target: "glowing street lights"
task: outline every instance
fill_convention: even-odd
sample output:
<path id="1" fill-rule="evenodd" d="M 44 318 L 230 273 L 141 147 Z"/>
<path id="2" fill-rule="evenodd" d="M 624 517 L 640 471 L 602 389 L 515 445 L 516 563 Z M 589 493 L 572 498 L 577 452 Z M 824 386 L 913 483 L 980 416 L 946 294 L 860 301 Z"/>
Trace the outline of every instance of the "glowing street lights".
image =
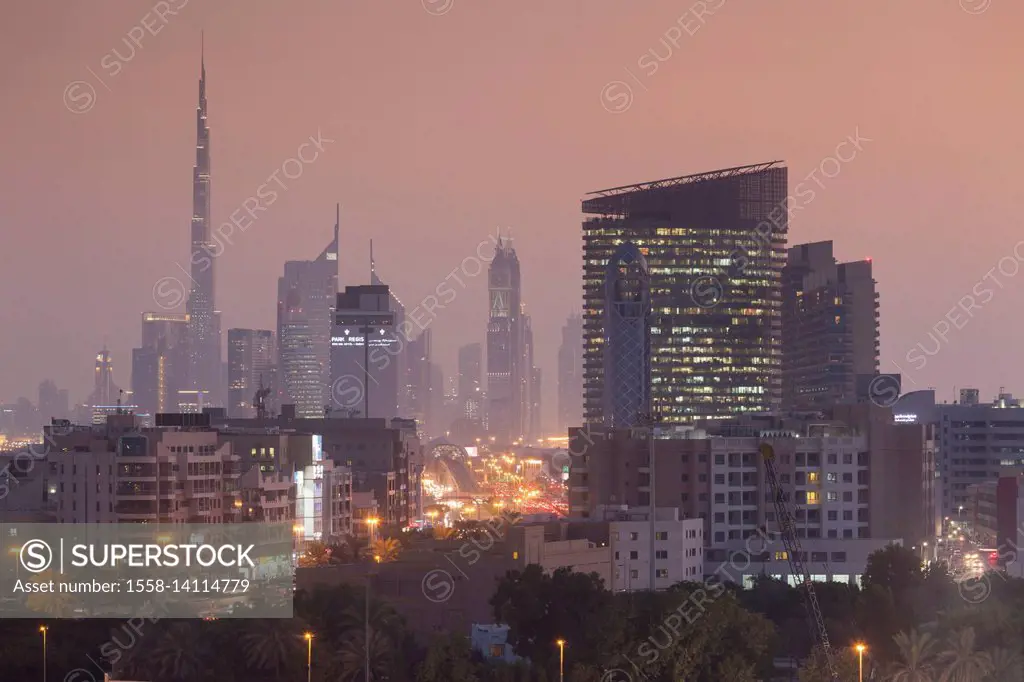
<path id="1" fill-rule="evenodd" d="M 861 643 L 857 643 L 853 646 L 858 655 L 858 663 L 859 677 L 858 675 L 859 682 L 863 682 L 863 655 L 867 648 L 865 644 Z"/>
<path id="2" fill-rule="evenodd" d="M 371 544 L 375 541 L 376 537 L 376 526 L 380 523 L 380 519 L 376 517 L 370 517 L 365 520 L 370 530 L 370 540 Z"/>
<path id="3" fill-rule="evenodd" d="M 559 661 L 560 669 L 559 678 L 560 682 L 564 682 L 564 648 L 566 643 L 564 639 L 559 639 L 555 641 L 559 648 Z"/>
<path id="4" fill-rule="evenodd" d="M 314 637 L 312 632 L 305 632 L 303 636 L 307 643 L 307 682 L 311 682 L 311 660 L 312 642 Z"/>
<path id="5" fill-rule="evenodd" d="M 47 636 L 48 626 L 40 626 L 38 630 L 42 633 L 43 649 L 43 682 L 46 682 L 47 676 Z"/>

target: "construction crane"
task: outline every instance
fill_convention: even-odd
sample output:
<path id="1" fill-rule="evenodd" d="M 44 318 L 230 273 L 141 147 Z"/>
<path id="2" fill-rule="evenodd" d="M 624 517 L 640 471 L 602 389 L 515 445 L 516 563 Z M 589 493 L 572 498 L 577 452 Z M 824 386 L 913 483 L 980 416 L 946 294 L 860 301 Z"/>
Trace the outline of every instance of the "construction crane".
<path id="1" fill-rule="evenodd" d="M 841 682 L 839 677 L 820 606 L 816 596 L 810 576 L 804 566 L 802 549 L 796 534 L 792 515 L 789 509 L 786 493 L 781 488 L 775 466 L 775 455 L 773 445 L 763 442 L 760 446 L 760 452 L 764 461 L 767 480 L 771 488 L 776 515 L 792 574 L 800 576 L 804 603 L 811 621 L 811 634 L 819 643 L 823 651 L 831 679 L 835 682 Z"/>

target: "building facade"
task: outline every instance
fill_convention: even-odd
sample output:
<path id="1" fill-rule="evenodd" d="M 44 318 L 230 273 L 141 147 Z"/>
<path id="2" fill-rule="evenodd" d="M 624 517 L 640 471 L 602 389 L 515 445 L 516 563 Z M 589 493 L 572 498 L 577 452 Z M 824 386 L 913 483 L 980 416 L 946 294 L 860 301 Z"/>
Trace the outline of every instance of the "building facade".
<path id="1" fill-rule="evenodd" d="M 285 263 L 283 276 L 278 280 L 277 335 L 278 353 L 277 368 L 279 405 L 294 404 L 297 414 L 307 419 L 322 416 L 326 405 L 330 405 L 331 362 L 331 344 L 334 310 L 338 288 L 338 249 L 340 222 L 340 207 L 332 240 L 314 261 L 289 261 Z"/>
<path id="2" fill-rule="evenodd" d="M 584 309 L 584 416 L 586 423 L 603 422 L 606 403 L 605 325 L 607 304 L 605 281 L 609 262 L 623 243 L 633 242 L 645 259 L 651 274 L 650 295 L 653 310 L 650 321 L 652 411 L 669 423 L 777 409 L 781 401 L 781 274 L 787 228 L 787 170 L 778 161 L 593 192 L 583 202 L 583 211 L 588 217 L 583 224 Z"/>
<path id="3" fill-rule="evenodd" d="M 173 412 L 177 410 L 179 392 L 189 389 L 190 354 L 188 348 L 190 330 L 189 315 L 147 312 L 142 315 L 141 345 L 132 352 L 132 376 L 131 380 L 133 400 L 143 414 L 153 415 L 164 412 Z"/>
<path id="4" fill-rule="evenodd" d="M 347 286 L 343 293 L 337 294 L 335 322 L 331 339 L 331 409 L 354 416 L 358 415 L 368 418 L 390 419 L 398 416 L 400 364 L 398 359 L 404 347 L 396 332 L 392 299 L 388 285 Z"/>
<path id="5" fill-rule="evenodd" d="M 783 275 L 782 344 L 783 409 L 789 411 L 815 411 L 840 403 L 857 401 L 857 375 L 877 376 L 879 368 L 879 324 L 878 297 L 870 259 L 847 263 L 836 263 L 832 241 L 797 245 L 789 249 Z"/>
<path id="6" fill-rule="evenodd" d="M 1011 394 L 1002 392 L 991 402 L 980 402 L 977 389 L 961 389 L 958 403 L 937 403 L 934 390 L 915 391 L 901 396 L 893 407 L 894 417 L 898 422 L 931 428 L 934 434 L 936 482 L 933 524 L 939 529 L 944 518 L 962 516 L 969 507 L 968 488 L 974 484 L 997 481 L 1005 472 L 1024 465 L 1024 409 Z"/>
<path id="7" fill-rule="evenodd" d="M 527 355 L 525 329 L 522 309 L 520 264 L 514 248 L 499 237 L 494 258 L 488 268 L 489 304 L 489 317 L 487 333 L 487 429 L 500 443 L 511 443 L 525 437 L 527 424 L 526 385 L 529 379 L 529 372 L 526 366 Z"/>
<path id="8" fill-rule="evenodd" d="M 269 330 L 241 329 L 236 328 L 228 330 L 228 415 L 234 417 L 256 417 L 255 396 L 258 389 L 269 388 L 273 396 L 275 373 L 275 363 L 277 355 L 273 332 Z"/>
<path id="9" fill-rule="evenodd" d="M 558 389 L 557 426 L 559 435 L 566 435 L 570 426 L 582 426 L 583 420 L 582 398 L 583 394 L 583 317 L 575 313 L 568 318 L 562 329 L 562 338 L 558 354 Z"/>

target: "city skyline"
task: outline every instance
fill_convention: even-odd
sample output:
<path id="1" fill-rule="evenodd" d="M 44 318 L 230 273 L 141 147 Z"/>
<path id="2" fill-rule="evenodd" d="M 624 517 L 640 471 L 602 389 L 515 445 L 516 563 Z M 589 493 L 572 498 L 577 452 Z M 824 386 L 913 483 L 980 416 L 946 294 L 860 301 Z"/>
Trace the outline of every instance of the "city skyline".
<path id="1" fill-rule="evenodd" d="M 537 338 L 537 364 L 552 376 L 562 320 L 580 301 L 574 266 L 566 269 L 563 255 L 578 250 L 578 198 L 586 189 L 719 168 L 759 158 L 785 158 L 796 187 L 850 135 L 870 139 L 838 175 L 809 182 L 817 196 L 793 217 L 788 244 L 835 238 L 842 262 L 875 256 L 879 287 L 900 290 L 924 281 L 915 307 L 891 299 L 882 306 L 881 371 L 905 371 L 905 389 L 933 386 L 950 398 L 954 384 L 976 383 L 987 395 L 1022 379 L 989 367 L 1013 363 L 1009 346 L 987 349 L 990 362 L 978 363 L 975 351 L 1024 297 L 1013 277 L 1001 276 L 992 301 L 954 329 L 923 367 L 905 360 L 952 308 L 1015 248 L 1008 154 L 991 157 L 988 130 L 999 130 L 1002 150 L 1017 143 L 1005 104 L 1006 86 L 987 64 L 993 49 L 1010 59 L 1017 47 L 1007 33 L 1022 8 L 998 2 L 982 14 L 920 2 L 892 9 L 883 23 L 841 7 L 827 25 L 841 21 L 853 45 L 871 41 L 874 52 L 829 45 L 830 81 L 820 80 L 822 9 L 784 2 L 768 9 L 727 4 L 669 51 L 662 38 L 684 9 L 661 2 L 627 12 L 608 4 L 550 9 L 541 28 L 514 11 L 459 6 L 439 17 L 417 8 L 311 9 L 298 17 L 261 3 L 245 13 L 187 4 L 113 76 L 97 66 L 123 33 L 140 21 L 135 8 L 62 9 L 62 15 L 82 27 L 76 38 L 4 80 L 15 105 L 3 114 L 6 131 L 24 128 L 23 119 L 47 127 L 45 146 L 11 139 L 11 155 L 24 161 L 1 191 L 5 226 L 18 226 L 19 256 L 0 269 L 8 290 L 33 281 L 25 305 L 5 304 L 1 311 L 14 327 L 53 330 L 45 335 L 5 334 L 0 351 L 20 361 L 6 369 L 0 391 L 4 400 L 34 395 L 40 380 L 53 379 L 79 402 L 90 390 L 90 357 L 107 341 L 118 383 L 127 387 L 139 313 L 153 309 L 152 286 L 161 275 L 182 277 L 175 263 L 187 263 L 180 235 L 188 207 L 196 60 L 200 30 L 205 29 L 218 165 L 212 216 L 218 226 L 310 135 L 345 141 L 346 151 L 332 142 L 246 234 L 236 233 L 219 260 L 217 294 L 226 327 L 273 328 L 273 281 L 284 259 L 304 257 L 322 246 L 323 212 L 340 198 L 353 245 L 385 231 L 377 249 L 393 288 L 407 301 L 419 300 L 495 227 L 511 228 L 524 264 L 524 290 Z M 530 38 L 585 23 L 588 32 L 609 37 L 607 48 L 584 63 L 547 44 L 539 49 L 554 75 L 518 65 L 511 43 L 501 37 L 482 65 L 463 65 L 449 56 L 473 46 L 476 28 L 501 20 Z M 433 324 L 437 354 L 447 376 L 454 373 L 456 348 L 483 323 L 483 281 L 467 287 Z M 353 41 L 303 41 L 319 48 L 289 43 L 280 63 L 228 35 L 300 23 L 318 37 L 342 11 Z M 801 99 L 760 114 L 760 128 L 739 133 L 751 116 L 742 112 L 709 124 L 695 101 L 717 96 L 722 109 L 739 108 L 750 92 L 768 94 Z M 352 22 L 389 27 L 406 37 L 366 73 L 355 71 L 346 57 L 366 48 Z M 96 105 L 80 116 L 69 112 L 59 99 L 66 83 L 90 77 L 85 65 L 107 77 L 109 90 L 94 82 Z M 518 149 L 528 129 L 538 131 L 556 181 L 522 172 L 539 157 Z M 808 50 L 765 52 L 752 30 L 783 26 Z M 617 115 L 602 108 L 601 87 L 619 80 L 632 83 L 632 105 Z M 341 253 L 341 285 L 361 283 L 362 248 Z M 437 49 L 445 68 L 417 64 L 422 80 L 411 79 L 406 62 L 425 49 Z M 264 89 L 243 74 L 295 71 L 299 62 L 309 81 L 269 78 Z M 961 255 L 962 272 L 936 278 L 934 264 L 953 251 Z M 414 257 L 407 247 L 425 224 L 430 228 L 429 258 Z M 67 296 L 105 304 L 58 311 L 46 302 Z M 45 2 L 18 9 L 28 27 L 56 5 Z M 41 201 L 30 183 L 53 174 L 54 201 Z M 451 125 L 490 100 L 486 124 Z M 131 115 L 139 100 L 151 104 L 155 123 L 140 126 Z M 751 49 L 762 55 L 762 67 L 749 73 L 735 70 Z M 67 231 L 59 206 L 73 203 L 80 227 Z M 13 34 L 4 49 L 26 51 L 31 30 Z M 934 114 L 923 128 L 908 124 L 910 112 L 925 107 Z M 634 65 L 652 49 L 663 58 L 655 72 Z M 914 197 L 955 195 L 939 212 Z M 550 424 L 557 382 L 546 381 L 544 403 Z M 77 258 L 89 258 L 90 278 L 75 275 Z M 443 147 L 445 174 L 428 174 Z M 664 152 L 666 144 L 688 149 L 686 160 Z M 68 164 L 64 147 L 93 160 Z M 598 136 L 617 140 L 594 150 L 586 142 Z M 668 127 L 660 114 L 667 105 L 678 110 Z M 38 265 L 45 256 L 54 270 L 41 278 Z M 309 88 L 313 81 L 342 83 L 338 88 Z M 117 188 L 92 181 L 117 174 Z M 115 161 L 106 158 L 115 141 L 123 152 Z M 414 97 L 421 106 L 411 119 L 405 113 Z M 61 234 L 61 253 L 52 253 L 53 234 Z M 141 224 L 148 243 L 132 241 Z M 693 59 L 706 65 L 691 79 Z M 454 209 L 474 191 L 481 197 Z"/>

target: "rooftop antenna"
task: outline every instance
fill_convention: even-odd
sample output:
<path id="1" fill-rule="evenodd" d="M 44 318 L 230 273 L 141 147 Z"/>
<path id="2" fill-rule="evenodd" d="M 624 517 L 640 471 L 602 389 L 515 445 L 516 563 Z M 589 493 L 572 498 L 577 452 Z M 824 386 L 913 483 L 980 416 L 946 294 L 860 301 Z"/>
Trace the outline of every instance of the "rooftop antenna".
<path id="1" fill-rule="evenodd" d="M 373 253 L 373 241 L 371 237 L 369 245 L 370 271 L 371 284 L 375 278 L 375 263 Z"/>

